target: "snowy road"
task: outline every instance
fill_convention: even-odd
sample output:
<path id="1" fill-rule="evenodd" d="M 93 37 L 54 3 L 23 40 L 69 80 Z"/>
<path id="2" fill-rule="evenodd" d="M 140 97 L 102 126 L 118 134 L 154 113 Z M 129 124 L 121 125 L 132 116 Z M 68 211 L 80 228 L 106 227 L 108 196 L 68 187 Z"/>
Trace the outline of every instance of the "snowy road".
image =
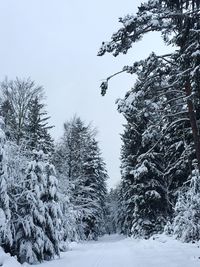
<path id="1" fill-rule="evenodd" d="M 193 267 L 200 266 L 200 248 L 195 244 L 184 244 L 164 236 L 154 240 L 140 240 L 142 241 L 127 239 L 118 235 L 113 235 L 109 236 L 105 236 L 96 242 L 87 242 L 80 244 L 72 244 L 71 250 L 62 254 L 60 259 L 38 265 L 40 267 Z"/>

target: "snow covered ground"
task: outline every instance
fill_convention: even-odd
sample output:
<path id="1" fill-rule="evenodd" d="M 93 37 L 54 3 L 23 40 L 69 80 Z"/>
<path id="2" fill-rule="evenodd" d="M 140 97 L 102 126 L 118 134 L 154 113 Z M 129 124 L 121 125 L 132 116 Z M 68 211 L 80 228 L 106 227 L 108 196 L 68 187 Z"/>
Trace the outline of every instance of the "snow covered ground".
<path id="1" fill-rule="evenodd" d="M 12 257 L 8 254 L 4 253 L 2 249 L 0 247 L 0 266 L 7 267 L 22 267 L 22 266 L 18 261 L 17 263 L 16 257 Z"/>
<path id="2" fill-rule="evenodd" d="M 80 244 L 71 244 L 71 251 L 62 254 L 61 259 L 39 265 L 41 267 L 193 267 L 200 266 L 200 249 L 197 244 L 184 244 L 165 236 L 160 236 L 156 239 L 144 240 L 134 240 L 130 238 L 124 238 L 123 236 L 116 235 L 106 236 L 101 238 L 96 242 L 87 242 Z"/>
<path id="3" fill-rule="evenodd" d="M 62 253 L 61 258 L 53 261 L 43 263 L 35 266 L 42 267 L 193 267 L 200 266 L 200 248 L 198 244 L 185 244 L 165 236 L 159 236 L 154 239 L 146 240 L 134 240 L 130 238 L 124 238 L 123 236 L 115 235 L 105 236 L 101 238 L 96 242 L 86 242 L 78 244 L 74 243 L 70 244 L 70 251 Z M 6 255 L 0 251 L 0 261 L 2 258 L 3 267 L 16 267 L 21 266 L 15 259 Z M 27 263 L 22 266 L 29 266 Z"/>

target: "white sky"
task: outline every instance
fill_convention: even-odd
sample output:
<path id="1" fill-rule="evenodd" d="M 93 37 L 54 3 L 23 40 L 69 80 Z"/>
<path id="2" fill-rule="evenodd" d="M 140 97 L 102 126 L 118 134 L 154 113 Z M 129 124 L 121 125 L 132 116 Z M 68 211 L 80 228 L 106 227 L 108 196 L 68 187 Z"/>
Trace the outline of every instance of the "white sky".
<path id="1" fill-rule="evenodd" d="M 110 177 L 109 186 L 115 185 L 120 178 L 119 164 L 120 150 L 121 143 L 119 133 L 123 131 L 122 123 L 124 123 L 122 116 L 116 110 L 115 100 L 124 95 L 134 82 L 134 78 L 125 74 L 117 77 L 111 81 L 108 93 L 105 97 L 101 97 L 99 87 L 101 80 L 121 69 L 125 65 L 131 64 L 136 60 L 146 57 L 151 52 L 166 53 L 167 48 L 163 46 L 162 42 L 157 34 L 149 35 L 141 42 L 137 44 L 126 56 L 122 55 L 116 58 L 109 55 L 98 57 L 96 55 L 102 41 L 109 40 L 110 36 L 119 28 L 118 18 L 135 12 L 140 0 L 94 0 L 0 0 L 0 7 L 1 12 L 0 21 L 0 34 L 1 38 L 0 51 L 0 81 L 7 75 L 9 79 L 13 79 L 17 76 L 21 78 L 31 77 L 38 84 L 44 86 L 47 98 L 47 109 L 51 117 L 51 122 L 55 127 L 52 133 L 55 139 L 61 137 L 63 130 L 63 123 L 75 114 L 79 115 L 86 123 L 93 121 L 93 125 L 97 127 L 99 131 L 98 137 Z"/>

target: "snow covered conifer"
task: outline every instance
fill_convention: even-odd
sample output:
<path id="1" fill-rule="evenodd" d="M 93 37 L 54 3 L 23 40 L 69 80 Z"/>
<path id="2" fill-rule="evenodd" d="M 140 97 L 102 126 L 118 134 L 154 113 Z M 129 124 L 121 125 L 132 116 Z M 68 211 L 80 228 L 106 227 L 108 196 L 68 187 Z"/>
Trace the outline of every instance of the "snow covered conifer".
<path id="1" fill-rule="evenodd" d="M 0 108 L 0 113 L 3 118 L 4 118 L 5 126 L 5 132 L 8 139 L 14 140 L 15 138 L 16 123 L 14 113 L 13 108 L 9 100 L 8 99 L 3 101 L 2 102 Z"/>
<path id="2" fill-rule="evenodd" d="M 26 172 L 26 177 L 24 181 L 23 185 L 21 185 L 21 191 L 18 195 L 17 204 L 17 215 L 16 219 L 14 223 L 15 232 L 14 243 L 14 252 L 18 257 L 18 258 L 21 263 L 26 262 L 33 264 L 44 260 L 45 247 L 51 247 L 51 242 L 47 240 L 43 229 L 43 225 L 45 225 L 44 208 L 43 202 L 41 201 L 41 197 L 44 192 L 46 180 L 44 174 L 43 166 L 41 162 L 38 157 L 37 153 L 33 152 L 35 153 L 34 159 L 30 162 Z"/>
<path id="3" fill-rule="evenodd" d="M 47 162 L 45 165 L 46 185 L 44 193 L 41 198 L 43 202 L 45 209 L 45 214 L 44 214 L 46 222 L 45 227 L 45 233 L 51 242 L 53 246 L 54 252 L 54 254 L 59 255 L 60 253 L 61 244 L 63 236 L 62 219 L 62 214 L 60 201 L 58 193 L 58 181 L 56 177 L 55 167 Z M 50 259 L 51 255 L 48 256 L 50 257 L 46 256 L 46 259 Z M 63 246 L 62 249 L 66 249 Z"/>
<path id="4" fill-rule="evenodd" d="M 66 230 L 75 237 L 79 236 L 80 239 L 96 239 L 98 235 L 102 234 L 105 229 L 104 219 L 105 209 L 106 183 L 107 175 L 104 161 L 103 160 L 98 145 L 98 143 L 95 138 L 95 130 L 89 125 L 85 125 L 83 121 L 78 117 L 74 117 L 71 121 L 64 124 L 64 128 L 65 130 L 64 135 L 59 145 L 56 150 L 55 161 L 55 166 L 57 167 L 62 186 L 61 190 L 64 195 L 69 194 L 67 201 L 70 205 L 71 208 L 65 208 L 66 213 L 64 216 L 66 217 L 65 221 L 68 226 L 71 227 L 71 222 L 76 220 L 76 231 L 73 226 L 71 229 Z M 63 208 L 65 206 L 63 202 Z"/>
<path id="5" fill-rule="evenodd" d="M 85 195 L 84 205 L 86 203 L 86 208 L 90 212 L 86 212 L 83 218 L 83 222 L 85 223 L 85 232 L 86 238 L 95 239 L 101 234 L 105 233 L 105 219 L 106 207 L 105 203 L 107 190 L 106 189 L 106 185 L 107 173 L 104 162 L 101 156 L 97 141 L 92 137 L 88 142 L 86 149 L 86 153 L 83 160 L 83 171 L 79 187 L 83 190 L 82 194 L 83 200 Z"/>
<path id="6" fill-rule="evenodd" d="M 104 55 L 107 52 L 117 56 L 121 53 L 126 54 L 134 43 L 142 39 L 144 35 L 150 32 L 160 32 L 164 42 L 168 45 L 173 45 L 176 47 L 176 51 L 169 54 L 159 55 L 159 58 L 165 59 L 166 64 L 171 63 L 177 71 L 175 76 L 168 72 L 168 79 L 170 82 L 165 86 L 161 86 L 163 94 L 169 94 L 176 92 L 179 94 L 178 98 L 184 100 L 186 109 L 180 112 L 187 114 L 187 120 L 189 120 L 193 138 L 193 143 L 198 163 L 198 167 L 200 170 L 200 145 L 199 126 L 198 122 L 199 118 L 199 106 L 200 101 L 199 88 L 200 63 L 199 42 L 199 31 L 200 27 L 199 18 L 199 0 L 182 0 L 172 1 L 164 0 L 154 1 L 150 0 L 139 5 L 137 15 L 128 15 L 118 21 L 123 25 L 112 37 L 110 42 L 103 42 L 98 54 L 100 56 Z M 125 66 L 121 72 L 136 73 L 137 75 L 137 61 L 131 67 Z M 108 82 L 115 74 L 109 77 L 101 84 L 102 94 L 104 96 L 108 87 Z M 147 83 L 152 81 L 157 76 L 148 76 Z M 162 76 L 162 67 L 157 74 Z"/>
<path id="7" fill-rule="evenodd" d="M 36 97 L 30 101 L 28 113 L 27 117 L 27 123 L 25 128 L 27 143 L 27 147 L 32 150 L 34 149 L 41 150 L 45 153 L 52 153 L 54 149 L 53 141 L 49 133 L 49 130 L 54 127 L 53 126 L 49 126 L 48 123 L 49 118 L 46 111 L 44 111 L 44 104 L 40 102 L 38 97 Z"/>
<path id="8" fill-rule="evenodd" d="M 0 119 L 0 246 L 4 247 L 8 251 L 12 244 L 12 236 L 10 227 L 10 223 L 11 215 L 9 202 L 10 202 L 7 190 L 7 184 L 8 180 L 7 173 L 7 168 L 5 164 L 5 160 L 4 147 L 6 140 L 4 130 L 4 122 L 1 116 Z"/>
<path id="9" fill-rule="evenodd" d="M 122 139 L 123 143 L 121 153 L 122 192 L 123 204 L 125 211 L 125 215 L 122 227 L 124 232 L 128 235 L 132 235 L 138 237 L 148 237 L 154 233 L 161 232 L 164 226 L 168 211 L 168 205 L 165 187 L 166 185 L 163 174 L 164 168 L 163 153 L 157 144 L 162 135 L 162 122 L 160 125 L 160 112 L 162 105 L 162 97 L 159 97 L 159 91 L 162 80 L 162 76 L 157 75 L 159 68 L 163 68 L 163 76 L 166 70 L 162 61 L 159 61 L 153 53 L 147 60 L 139 62 L 134 68 L 138 75 L 138 79 L 133 89 L 127 93 L 124 99 L 118 101 L 118 109 L 124 116 L 127 122 L 125 126 L 125 130 Z M 152 80 L 148 80 L 149 75 L 153 77 Z"/>
<path id="10" fill-rule="evenodd" d="M 173 232 L 176 238 L 180 239 L 185 242 L 189 242 L 193 241 L 200 240 L 200 176 L 199 171 L 197 165 L 196 166 L 196 167 L 192 172 L 190 183 L 190 186 L 185 188 L 181 191 L 180 191 L 178 199 L 175 208 L 175 217 L 173 223 Z"/>
<path id="11" fill-rule="evenodd" d="M 59 255 L 59 239 L 56 229 L 54 235 L 54 226 L 56 227 L 58 223 L 58 219 L 55 215 L 57 208 L 57 206 L 55 194 L 57 193 L 56 188 L 56 180 L 49 172 L 49 168 L 46 169 L 46 160 L 42 151 L 33 151 L 33 160 L 30 162 L 26 172 L 26 177 L 23 184 L 21 187 L 21 191 L 17 199 L 17 215 L 14 224 L 15 231 L 13 248 L 13 252 L 18 258 L 21 263 L 26 262 L 33 264 L 46 260 L 54 259 L 55 255 Z"/>
<path id="12" fill-rule="evenodd" d="M 135 181 L 132 186 L 133 188 L 133 194 L 132 198 L 134 203 L 134 212 L 133 216 L 131 234 L 137 237 L 148 237 L 155 233 L 162 233 L 166 221 L 167 213 L 167 202 L 162 173 L 162 169 L 159 168 L 159 162 L 160 160 L 155 153 L 150 155 L 149 155 L 136 165 L 133 171 L 134 179 Z"/>
<path id="13" fill-rule="evenodd" d="M 117 233 L 118 231 L 118 227 L 117 222 L 119 218 L 118 217 L 119 213 L 118 200 L 118 187 L 115 189 L 111 189 L 109 193 L 107 194 L 106 203 L 106 232 L 110 234 Z"/>

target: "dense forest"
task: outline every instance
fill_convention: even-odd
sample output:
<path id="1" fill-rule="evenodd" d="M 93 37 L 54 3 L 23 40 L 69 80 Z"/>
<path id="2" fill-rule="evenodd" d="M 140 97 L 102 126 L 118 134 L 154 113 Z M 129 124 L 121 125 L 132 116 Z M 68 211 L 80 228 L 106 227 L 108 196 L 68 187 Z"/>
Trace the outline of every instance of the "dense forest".
<path id="1" fill-rule="evenodd" d="M 12 255 L 16 255 L 21 263 L 27 262 L 33 264 L 53 259 L 63 251 L 67 251 L 69 241 L 96 240 L 104 234 L 118 233 L 135 238 L 147 239 L 156 234 L 164 233 L 186 242 L 200 241 L 200 74 L 200 0 L 151 0 L 138 6 L 138 12 L 134 15 L 128 15 L 118 21 L 123 25 L 111 38 L 110 42 L 103 42 L 97 56 L 109 53 L 116 57 L 122 54 L 127 54 L 134 44 L 142 39 L 144 35 L 155 31 L 160 33 L 164 43 L 173 47 L 173 52 L 162 55 L 158 55 L 153 52 L 146 58 L 124 67 L 118 72 L 108 77 L 101 85 L 101 92 L 104 96 L 108 90 L 109 80 L 122 73 L 132 74 L 136 81 L 123 99 L 117 99 L 117 109 L 124 117 L 126 121 L 122 135 L 121 160 L 121 179 L 118 185 L 108 192 L 107 185 L 108 176 L 97 138 L 97 130 L 89 123 L 85 123 L 78 115 L 64 121 L 62 138 L 55 143 L 50 133 L 53 126 L 49 124 L 49 116 L 46 110 L 44 89 L 30 79 L 3 80 L 0 84 L 0 241 L 0 246 Z"/>

